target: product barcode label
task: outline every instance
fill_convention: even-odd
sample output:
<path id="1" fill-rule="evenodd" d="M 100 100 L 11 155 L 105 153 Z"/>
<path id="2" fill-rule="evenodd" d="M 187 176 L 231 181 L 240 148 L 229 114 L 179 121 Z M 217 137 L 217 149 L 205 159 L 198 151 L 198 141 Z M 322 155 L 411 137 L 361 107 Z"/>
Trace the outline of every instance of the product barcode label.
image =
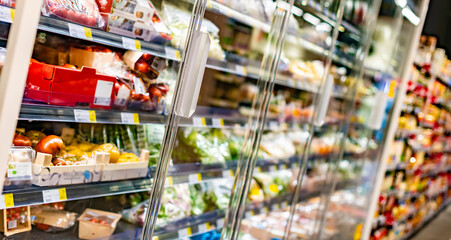
<path id="1" fill-rule="evenodd" d="M 124 48 L 131 50 L 141 50 L 141 42 L 138 40 L 125 37 L 122 37 L 122 43 Z"/>
<path id="2" fill-rule="evenodd" d="M 109 81 L 98 80 L 97 83 L 95 93 L 94 103 L 95 105 L 106 106 L 110 106 L 111 102 L 111 96 L 114 83 Z"/>
<path id="3" fill-rule="evenodd" d="M 43 199 L 44 203 L 49 203 L 63 201 L 67 200 L 66 188 L 61 188 L 59 189 L 46 190 L 42 191 Z"/>
<path id="4" fill-rule="evenodd" d="M 74 109 L 74 117 L 76 122 L 91 122 L 95 123 L 96 121 L 96 114 L 94 110 L 82 110 Z"/>
<path id="5" fill-rule="evenodd" d="M 115 105 L 120 106 L 125 106 L 125 105 L 128 101 L 130 94 L 131 90 L 124 86 L 121 86 L 118 91 L 116 98 L 114 102 Z"/>
<path id="6" fill-rule="evenodd" d="M 191 228 L 187 227 L 189 228 L 183 229 L 178 230 L 178 237 L 181 238 L 188 237 L 192 235 L 192 233 Z"/>
<path id="7" fill-rule="evenodd" d="M 192 174 L 188 175 L 189 183 L 197 183 L 202 181 L 202 177 L 200 173 L 196 173 L 198 174 Z"/>
<path id="8" fill-rule="evenodd" d="M 166 53 L 166 57 L 172 60 L 175 60 L 180 61 L 181 59 L 181 55 L 180 51 L 177 50 L 171 47 L 166 47 L 165 50 Z"/>
<path id="9" fill-rule="evenodd" d="M 69 32 L 72 37 L 89 40 L 92 40 L 92 30 L 89 28 L 81 26 L 76 24 L 68 23 L 69 28 Z"/>
<path id="10" fill-rule="evenodd" d="M 193 120 L 193 126 L 196 127 L 202 127 L 206 126 L 206 119 L 202 117 L 193 117 L 192 122 Z"/>
<path id="11" fill-rule="evenodd" d="M 31 176 L 31 169 L 32 165 L 31 162 L 10 162 L 8 165 L 7 177 L 10 178 L 14 178 Z"/>
<path id="12" fill-rule="evenodd" d="M 135 88 L 136 93 L 139 94 L 146 94 L 146 89 L 144 85 L 144 84 L 140 78 L 134 77 L 133 80 Z"/>
<path id="13" fill-rule="evenodd" d="M 237 65 L 235 67 L 236 74 L 242 76 L 247 76 L 247 70 L 245 66 Z"/>
<path id="14" fill-rule="evenodd" d="M 13 19 L 14 19 L 15 11 L 14 9 L 5 7 L 1 7 L 0 10 L 0 21 L 5 22 L 12 23 Z"/>
<path id="15" fill-rule="evenodd" d="M 17 228 L 17 220 L 12 220 L 8 222 L 8 229 L 12 229 Z"/>
<path id="16" fill-rule="evenodd" d="M 224 126 L 224 122 L 223 119 L 219 118 L 214 118 L 213 117 L 212 122 L 213 127 L 218 127 L 220 128 Z"/>
<path id="17" fill-rule="evenodd" d="M 139 124 L 139 114 L 137 113 L 123 113 L 122 111 L 121 115 L 121 119 L 122 123 L 129 124 Z"/>
<path id="18" fill-rule="evenodd" d="M 199 232 L 200 233 L 206 232 L 210 230 L 210 223 L 206 222 L 208 223 L 199 224 L 198 226 Z"/>

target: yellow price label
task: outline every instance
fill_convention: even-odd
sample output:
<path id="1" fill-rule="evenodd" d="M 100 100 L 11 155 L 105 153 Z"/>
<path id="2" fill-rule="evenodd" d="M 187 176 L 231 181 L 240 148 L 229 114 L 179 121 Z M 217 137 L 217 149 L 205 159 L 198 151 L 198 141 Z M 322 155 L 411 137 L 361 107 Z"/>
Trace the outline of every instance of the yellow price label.
<path id="1" fill-rule="evenodd" d="M 176 58 L 179 62 L 181 59 L 181 55 L 180 51 L 176 50 L 175 53 Z"/>
<path id="2" fill-rule="evenodd" d="M 173 185 L 173 179 L 170 175 L 170 177 L 167 177 L 166 185 L 171 186 Z"/>
<path id="3" fill-rule="evenodd" d="M 84 27 L 84 31 L 85 35 L 86 38 L 92 40 L 92 30 L 90 28 Z"/>
<path id="4" fill-rule="evenodd" d="M 141 50 L 141 42 L 138 40 L 134 40 L 135 44 L 136 51 L 137 50 Z"/>
<path id="5" fill-rule="evenodd" d="M 391 80 L 389 89 L 388 93 L 388 97 L 390 98 L 393 98 L 395 93 L 396 83 L 396 81 L 392 81 Z"/>
<path id="6" fill-rule="evenodd" d="M 96 120 L 96 114 L 94 110 L 89 110 L 89 120 L 90 122 L 94 122 L 95 124 Z"/>
<path id="7" fill-rule="evenodd" d="M 60 188 L 59 190 L 58 188 L 59 197 L 61 201 L 65 201 L 67 200 L 67 196 L 66 189 L 64 188 Z"/>
<path id="8" fill-rule="evenodd" d="M 262 171 L 261 167 L 257 167 L 257 172 L 259 173 L 263 172 Z"/>
<path id="9" fill-rule="evenodd" d="M 15 16 L 15 9 L 10 9 L 11 21 L 12 22 Z"/>
<path id="10" fill-rule="evenodd" d="M 153 235 L 152 240 L 159 240 L 158 236 L 154 236 Z"/>
<path id="11" fill-rule="evenodd" d="M 8 193 L 10 194 L 5 194 L 3 195 L 4 197 L 5 208 L 9 208 L 14 207 L 14 198 L 12 193 Z"/>
<path id="12" fill-rule="evenodd" d="M 135 124 L 139 124 L 139 114 L 137 113 L 133 113 L 133 121 Z"/>

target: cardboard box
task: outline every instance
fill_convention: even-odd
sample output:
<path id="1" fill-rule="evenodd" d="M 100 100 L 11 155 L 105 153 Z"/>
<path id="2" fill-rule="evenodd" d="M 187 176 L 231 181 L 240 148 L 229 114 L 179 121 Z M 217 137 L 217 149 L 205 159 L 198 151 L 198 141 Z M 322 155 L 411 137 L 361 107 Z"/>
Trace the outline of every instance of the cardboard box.
<path id="1" fill-rule="evenodd" d="M 113 163 L 105 162 L 102 173 L 101 181 L 111 181 L 127 179 L 143 178 L 147 176 L 149 171 L 148 163 L 149 161 L 149 150 L 142 150 L 141 153 L 139 162 L 121 163 Z"/>
<path id="2" fill-rule="evenodd" d="M 32 183 L 38 186 L 54 186 L 76 184 L 89 183 L 96 182 L 100 181 L 102 172 L 103 164 L 97 164 L 97 163 L 86 165 L 79 165 L 57 166 L 50 166 L 52 158 L 51 154 L 37 153 L 36 159 L 32 166 L 32 172 L 33 176 Z"/>
<path id="3" fill-rule="evenodd" d="M 71 47 L 69 53 L 69 63 L 76 66 L 80 68 L 83 67 L 88 67 L 92 68 L 99 69 L 103 68 L 104 66 L 108 66 L 112 65 L 114 61 L 115 53 L 111 52 L 112 53 L 98 52 L 93 52 L 77 48 Z"/>
<path id="4" fill-rule="evenodd" d="M 89 104 L 90 108 L 110 109 L 112 102 L 114 84 L 117 82 L 115 77 L 95 73 L 97 69 L 84 67 L 80 70 L 60 67 L 43 63 L 33 62 L 30 64 L 24 96 L 23 97 L 55 105 L 69 106 L 73 107 L 78 104 Z"/>
<path id="5" fill-rule="evenodd" d="M 75 225 L 76 217 L 76 213 L 69 212 L 55 209 L 51 207 L 45 206 L 39 206 L 32 209 L 32 214 L 35 218 L 33 224 L 39 223 L 40 224 L 50 225 L 49 226 L 61 229 L 67 229 Z"/>
<path id="6" fill-rule="evenodd" d="M 79 223 L 79 232 L 78 237 L 82 239 L 95 239 L 105 237 L 112 235 L 115 230 L 117 223 L 120 219 L 121 215 L 119 214 L 103 211 L 92 209 L 87 208 L 83 213 L 78 219 Z M 91 218 L 96 218 L 101 219 L 106 222 L 109 224 L 104 224 L 91 222 Z"/>

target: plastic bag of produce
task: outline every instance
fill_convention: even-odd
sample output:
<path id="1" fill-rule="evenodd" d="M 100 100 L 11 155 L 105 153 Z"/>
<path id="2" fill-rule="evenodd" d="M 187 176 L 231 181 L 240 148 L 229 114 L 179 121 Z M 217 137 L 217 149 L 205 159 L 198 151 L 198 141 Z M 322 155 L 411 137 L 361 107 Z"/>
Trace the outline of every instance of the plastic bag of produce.
<path id="1" fill-rule="evenodd" d="M 49 206 L 39 205 L 40 206 L 35 206 L 31 208 L 31 213 L 33 221 L 33 224 L 36 224 L 37 228 L 45 232 L 58 232 L 66 230 L 74 226 L 76 219 L 77 214 L 70 212 L 57 209 Z"/>
<path id="2" fill-rule="evenodd" d="M 43 6 L 42 11 L 43 15 L 48 16 L 55 16 L 61 18 L 65 20 L 84 25 L 91 27 L 104 28 L 105 24 L 104 20 L 101 16 L 97 5 L 94 0 L 45 0 Z"/>
<path id="3" fill-rule="evenodd" d="M 188 30 L 188 25 L 190 21 L 191 13 L 183 10 L 165 2 L 163 2 L 163 21 L 165 22 L 173 36 L 171 43 L 175 46 L 179 48 L 184 48 L 185 44 L 186 35 Z M 219 43 L 219 28 L 215 24 L 208 20 L 204 18 L 202 26 L 202 31 L 209 33 L 211 42 L 209 52 L 209 57 L 221 60 L 225 60 L 225 54 L 221 47 Z"/>

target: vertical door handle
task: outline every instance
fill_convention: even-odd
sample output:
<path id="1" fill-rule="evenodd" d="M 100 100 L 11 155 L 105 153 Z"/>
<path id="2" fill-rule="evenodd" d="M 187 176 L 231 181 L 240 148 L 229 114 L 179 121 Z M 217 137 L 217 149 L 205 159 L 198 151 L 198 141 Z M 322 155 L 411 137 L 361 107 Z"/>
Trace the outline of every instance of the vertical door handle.
<path id="1" fill-rule="evenodd" d="M 313 123 L 315 126 L 320 127 L 324 124 L 324 120 L 326 115 L 332 92 L 333 88 L 333 80 L 334 80 L 332 75 L 328 74 L 328 75 L 325 82 L 321 88 L 319 92 L 319 96 L 318 107 L 316 110 L 316 114 Z"/>
<path id="2" fill-rule="evenodd" d="M 187 118 L 191 117 L 195 111 L 206 65 L 210 44 L 210 39 L 209 34 L 199 31 L 193 31 L 192 42 L 186 50 L 186 61 L 183 63 L 187 65 L 181 77 L 180 94 L 180 101 L 175 110 L 176 115 Z"/>

